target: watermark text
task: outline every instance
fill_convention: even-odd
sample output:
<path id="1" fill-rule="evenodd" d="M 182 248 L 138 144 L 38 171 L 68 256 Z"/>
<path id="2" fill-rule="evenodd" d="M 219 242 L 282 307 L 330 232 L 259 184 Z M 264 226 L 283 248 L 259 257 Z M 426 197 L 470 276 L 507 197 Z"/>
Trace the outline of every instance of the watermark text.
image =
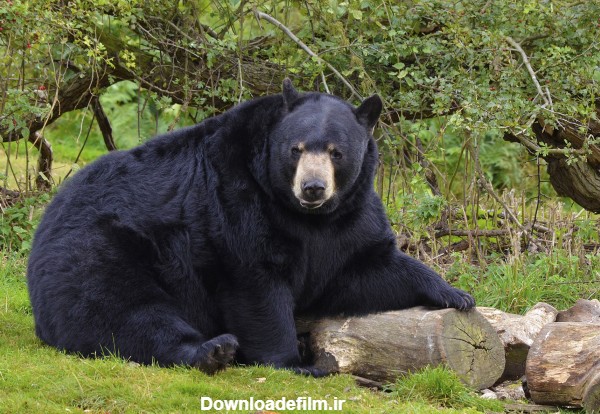
<path id="1" fill-rule="evenodd" d="M 249 399 L 229 400 L 222 400 L 204 396 L 199 399 L 201 404 L 200 409 L 203 411 L 213 410 L 222 411 L 235 411 L 239 410 L 248 411 L 260 411 L 264 410 L 273 411 L 294 411 L 298 410 L 307 411 L 341 411 L 346 400 L 339 399 L 335 397 L 333 401 L 321 399 L 314 399 L 310 397 L 298 397 L 294 399 L 289 399 L 285 397 L 278 399 L 255 399 L 251 396 Z"/>

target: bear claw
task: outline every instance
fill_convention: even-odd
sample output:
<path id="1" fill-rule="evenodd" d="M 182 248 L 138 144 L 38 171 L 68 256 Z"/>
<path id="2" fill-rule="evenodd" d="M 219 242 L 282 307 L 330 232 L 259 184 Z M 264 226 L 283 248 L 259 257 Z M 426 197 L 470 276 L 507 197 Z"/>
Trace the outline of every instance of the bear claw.
<path id="1" fill-rule="evenodd" d="M 435 297 L 431 298 L 431 303 L 436 306 L 444 308 L 455 308 L 459 310 L 467 310 L 473 308 L 475 305 L 475 301 L 473 297 L 468 293 L 456 288 L 451 287 L 451 289 L 440 292 Z"/>

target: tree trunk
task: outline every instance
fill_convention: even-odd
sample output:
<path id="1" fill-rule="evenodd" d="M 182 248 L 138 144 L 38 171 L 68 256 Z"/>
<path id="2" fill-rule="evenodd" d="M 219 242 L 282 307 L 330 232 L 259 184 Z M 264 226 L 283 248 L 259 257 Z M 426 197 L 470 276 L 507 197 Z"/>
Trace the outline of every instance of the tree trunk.
<path id="1" fill-rule="evenodd" d="M 533 401 L 539 404 L 549 404 L 565 406 L 583 406 L 589 413 L 600 412 L 600 324 L 573 322 L 555 322 L 546 325 L 542 330 L 531 348 L 527 360 L 526 374 L 528 387 Z"/>
<path id="2" fill-rule="evenodd" d="M 39 152 L 37 167 L 37 173 L 35 180 L 37 189 L 41 191 L 46 191 L 50 190 L 53 183 L 51 173 L 52 170 L 53 154 L 52 148 L 50 144 L 42 135 L 39 131 L 37 131 L 30 135 L 29 140 Z"/>
<path id="3" fill-rule="evenodd" d="M 463 382 L 475 389 L 482 389 L 493 385 L 503 372 L 505 360 L 503 347 L 494 329 L 484 317 L 475 310 L 467 312 L 452 309 L 432 310 L 423 306 L 399 311 L 388 312 L 359 317 L 326 318 L 316 321 L 299 323 L 310 330 L 310 347 L 315 356 L 315 365 L 330 372 L 349 373 L 377 381 L 390 382 L 400 375 L 416 371 L 428 366 L 446 365 L 455 372 Z"/>
<path id="4" fill-rule="evenodd" d="M 597 213 L 600 213 L 600 170 L 591 166 L 590 164 L 584 161 L 578 161 L 569 165 L 566 158 L 549 158 L 547 170 L 550 177 L 550 181 L 558 195 L 568 197 L 572 199 L 587 210 Z"/>
<path id="5" fill-rule="evenodd" d="M 600 212 L 600 147 L 596 145 L 588 145 L 587 140 L 600 137 L 600 122 L 592 119 L 586 126 L 575 120 L 563 123 L 564 128 L 556 129 L 548 127 L 541 121 L 534 123 L 532 128 L 538 142 L 546 144 L 553 148 L 565 149 L 568 145 L 573 149 L 578 150 L 588 146 L 588 153 L 585 160 L 569 161 L 565 155 L 549 155 L 544 157 L 548 164 L 547 169 L 551 183 L 559 195 L 569 197 L 586 209 L 597 213 Z M 600 105 L 596 105 L 596 115 L 600 120 Z"/>

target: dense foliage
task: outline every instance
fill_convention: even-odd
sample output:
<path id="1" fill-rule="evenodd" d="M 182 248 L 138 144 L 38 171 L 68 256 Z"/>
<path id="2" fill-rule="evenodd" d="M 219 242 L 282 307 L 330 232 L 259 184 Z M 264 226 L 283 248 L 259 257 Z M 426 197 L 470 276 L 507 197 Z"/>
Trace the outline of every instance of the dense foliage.
<path id="1" fill-rule="evenodd" d="M 569 231 L 571 220 L 551 214 L 557 193 L 568 196 L 590 211 L 600 211 L 600 151 L 596 145 L 600 132 L 598 97 L 600 77 L 600 3 L 560 0 L 510 1 L 354 0 L 268 1 L 100 1 L 8 0 L 0 3 L 0 132 L 6 163 L 0 170 L 1 187 L 25 191 L 58 183 L 72 170 L 103 153 L 113 140 L 118 148 L 130 147 L 161 131 L 197 121 L 251 97 L 279 91 L 282 79 L 289 75 L 300 89 L 332 92 L 355 102 L 375 92 L 384 98 L 387 107 L 378 131 L 382 162 L 376 185 L 398 230 L 409 238 L 405 248 L 419 249 L 421 255 L 437 255 L 441 245 L 429 245 L 429 240 L 445 236 L 451 253 L 454 244 L 467 239 L 470 250 L 482 230 L 501 230 L 500 237 L 515 231 L 521 234 L 522 247 L 544 250 L 553 235 L 547 231 L 553 223 L 559 234 Z M 510 239 L 489 238 L 500 250 L 509 248 Z M 581 243 L 597 243 L 598 233 L 596 227 Z M 578 216 L 578 227 L 596 218 L 586 214 Z M 41 152 L 40 163 L 30 162 Z M 22 143 L 27 138 L 36 149 Z"/>

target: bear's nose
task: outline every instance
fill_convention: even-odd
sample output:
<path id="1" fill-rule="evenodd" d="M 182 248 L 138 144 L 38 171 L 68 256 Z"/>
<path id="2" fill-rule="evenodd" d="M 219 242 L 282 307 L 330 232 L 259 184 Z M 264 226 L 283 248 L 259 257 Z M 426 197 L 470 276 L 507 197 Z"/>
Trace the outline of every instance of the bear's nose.
<path id="1" fill-rule="evenodd" d="M 304 182 L 302 185 L 302 189 L 303 197 L 307 201 L 314 201 L 322 199 L 324 195 L 325 189 L 325 184 L 322 180 L 316 179 L 315 179 Z"/>

